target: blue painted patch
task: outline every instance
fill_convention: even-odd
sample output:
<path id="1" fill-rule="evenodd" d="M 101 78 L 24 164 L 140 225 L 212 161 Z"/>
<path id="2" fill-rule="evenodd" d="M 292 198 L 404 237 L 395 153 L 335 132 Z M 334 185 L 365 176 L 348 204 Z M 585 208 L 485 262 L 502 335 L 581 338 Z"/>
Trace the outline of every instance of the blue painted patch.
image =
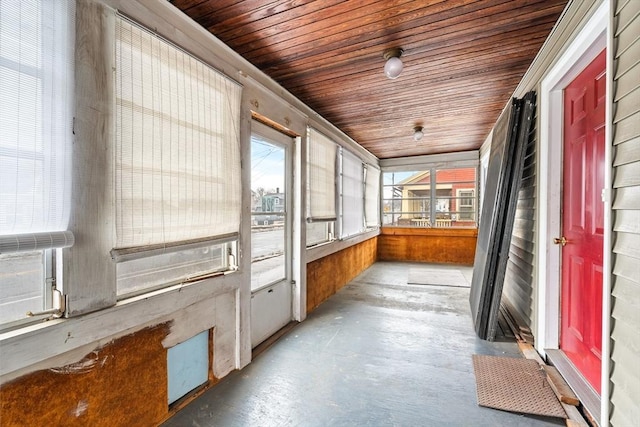
<path id="1" fill-rule="evenodd" d="M 168 365 L 168 403 L 171 404 L 186 394 L 204 383 L 208 380 L 209 356 L 209 331 L 205 331 L 186 341 L 168 349 L 167 361 Z"/>

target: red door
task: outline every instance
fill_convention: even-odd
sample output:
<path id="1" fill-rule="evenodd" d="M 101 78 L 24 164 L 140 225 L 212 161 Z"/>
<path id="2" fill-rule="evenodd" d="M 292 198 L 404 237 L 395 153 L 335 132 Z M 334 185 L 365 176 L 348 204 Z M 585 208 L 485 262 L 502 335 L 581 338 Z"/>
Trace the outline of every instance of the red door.
<path id="1" fill-rule="evenodd" d="M 606 58 L 604 50 L 565 90 L 564 106 L 563 205 L 562 223 L 563 235 L 567 242 L 562 251 L 561 332 L 560 347 L 586 379 L 599 393 L 601 389 L 602 308 L 604 207 L 601 196 L 604 180 Z"/>

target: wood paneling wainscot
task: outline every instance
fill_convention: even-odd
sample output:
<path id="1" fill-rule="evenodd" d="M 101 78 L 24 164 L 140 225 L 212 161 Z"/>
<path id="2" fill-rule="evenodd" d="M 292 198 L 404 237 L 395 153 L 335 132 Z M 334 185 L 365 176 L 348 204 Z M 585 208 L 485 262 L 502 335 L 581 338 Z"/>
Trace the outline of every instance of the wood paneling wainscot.
<path id="1" fill-rule="evenodd" d="M 342 288 L 360 273 L 376 262 L 377 244 L 377 237 L 365 241 L 311 262 L 307 264 L 307 313 L 309 313 L 332 295 Z"/>
<path id="2" fill-rule="evenodd" d="M 168 417 L 167 372 L 167 351 L 161 343 L 169 332 L 169 325 L 165 323 L 125 336 L 91 352 L 77 363 L 56 368 L 33 372 L 0 387 L 0 417 L 2 426 L 110 426 L 157 425 Z"/>
<path id="3" fill-rule="evenodd" d="M 419 228 L 384 227 L 378 237 L 378 261 L 411 261 L 441 263 L 464 265 L 473 265 L 478 232 L 476 228 L 470 229 Z"/>

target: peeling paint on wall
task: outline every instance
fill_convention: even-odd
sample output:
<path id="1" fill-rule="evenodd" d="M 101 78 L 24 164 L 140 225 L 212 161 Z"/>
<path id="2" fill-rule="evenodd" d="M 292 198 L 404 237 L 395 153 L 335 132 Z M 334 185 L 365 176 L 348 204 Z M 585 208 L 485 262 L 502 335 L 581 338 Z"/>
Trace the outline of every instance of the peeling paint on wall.
<path id="1" fill-rule="evenodd" d="M 81 360 L 79 362 L 67 365 L 62 367 L 52 368 L 49 371 L 60 374 L 78 374 L 85 373 L 90 371 L 96 367 L 103 367 L 111 356 L 107 354 L 101 357 L 98 350 L 94 350 Z"/>
<path id="2" fill-rule="evenodd" d="M 90 352 L 78 362 L 59 367 L 37 371 L 16 379 L 0 386 L 0 410 L 3 426 L 23 425 L 36 426 L 45 425 L 106 427 L 140 425 L 157 425 L 168 416 L 167 396 L 167 351 L 161 344 L 170 331 L 168 322 L 124 336 Z"/>

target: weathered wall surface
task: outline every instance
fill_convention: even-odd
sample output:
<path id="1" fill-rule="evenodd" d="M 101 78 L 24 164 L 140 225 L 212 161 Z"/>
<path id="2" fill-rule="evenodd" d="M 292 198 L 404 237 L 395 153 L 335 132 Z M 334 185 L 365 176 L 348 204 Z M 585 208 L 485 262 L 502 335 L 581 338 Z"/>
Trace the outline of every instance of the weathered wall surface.
<path id="1" fill-rule="evenodd" d="M 121 338 L 93 351 L 80 361 L 69 365 L 34 372 L 6 384 L 0 388 L 0 414 L 2 426 L 84 426 L 104 427 L 145 425 L 156 425 L 168 416 L 167 391 L 167 351 L 161 343 L 170 331 L 168 323 L 147 328 Z"/>

